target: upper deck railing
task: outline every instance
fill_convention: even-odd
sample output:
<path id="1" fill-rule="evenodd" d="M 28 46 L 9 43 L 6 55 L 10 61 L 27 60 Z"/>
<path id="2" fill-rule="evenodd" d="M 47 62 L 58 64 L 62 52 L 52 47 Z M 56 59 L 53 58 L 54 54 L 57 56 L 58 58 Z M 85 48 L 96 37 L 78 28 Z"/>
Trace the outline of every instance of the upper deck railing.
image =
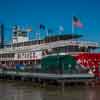
<path id="1" fill-rule="evenodd" d="M 76 43 L 76 45 L 85 46 L 91 46 L 100 47 L 100 44 L 96 42 L 86 41 L 74 40 L 69 40 L 68 43 L 71 43 L 75 45 Z"/>
<path id="2" fill-rule="evenodd" d="M 22 51 L 28 51 L 35 50 L 33 51 L 38 50 L 53 48 L 67 46 L 71 46 L 69 45 L 74 46 L 78 46 L 82 47 L 80 46 L 84 47 L 88 47 L 95 48 L 93 47 L 98 48 L 100 47 L 100 44 L 96 42 L 86 41 L 72 40 L 60 40 L 58 41 L 46 43 L 45 42 L 41 44 L 30 45 L 28 46 L 14 47 L 12 46 L 8 48 L 9 47 L 6 47 L 2 49 L 0 49 L 0 54 L 5 53 L 15 52 L 19 51 L 17 52 Z"/>

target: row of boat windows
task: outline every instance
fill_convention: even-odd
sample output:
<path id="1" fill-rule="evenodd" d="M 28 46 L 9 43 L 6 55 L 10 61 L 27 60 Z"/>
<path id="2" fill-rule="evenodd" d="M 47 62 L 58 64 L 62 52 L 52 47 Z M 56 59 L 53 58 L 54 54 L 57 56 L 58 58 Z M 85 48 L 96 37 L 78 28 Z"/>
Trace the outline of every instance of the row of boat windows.
<path id="1" fill-rule="evenodd" d="M 11 45 L 8 45 L 4 46 L 9 48 L 11 47 L 15 47 L 28 46 L 38 44 L 42 43 L 44 41 L 41 40 L 37 40 L 39 41 L 31 41 L 18 43 L 15 43 Z"/>
<path id="2" fill-rule="evenodd" d="M 16 64 L 30 64 L 28 65 L 36 64 L 40 64 L 40 60 L 35 61 L 31 60 L 27 61 L 29 60 L 25 61 L 1 61 L 0 64 L 15 65 Z"/>
<path id="3" fill-rule="evenodd" d="M 39 41 L 32 41 L 19 43 L 14 44 L 11 46 L 15 47 L 28 46 L 38 44 L 40 44 L 44 41 L 40 40 L 37 40 Z"/>
<path id="4" fill-rule="evenodd" d="M 11 47 L 11 46 L 15 47 L 28 46 L 38 44 L 46 43 L 53 42 L 61 40 L 66 40 L 67 37 L 63 36 L 64 37 L 58 37 L 46 38 L 43 40 L 37 40 L 25 42 L 17 43 L 10 45 L 6 45 L 6 47 Z"/>
<path id="5" fill-rule="evenodd" d="M 7 45 L 5 46 L 10 48 L 11 46 L 14 47 L 29 46 L 39 44 L 46 43 L 55 41 L 57 40 L 53 40 L 53 41 L 52 40 L 50 41 L 46 40 L 42 41 L 44 40 L 37 40 L 35 41 L 30 41 L 26 42 L 16 43 L 11 45 Z"/>
<path id="6" fill-rule="evenodd" d="M 6 57 L 10 58 L 13 58 L 14 57 L 14 53 L 10 53 L 8 54 L 0 54 L 0 58 L 8 58 Z"/>
<path id="7" fill-rule="evenodd" d="M 91 49 L 87 48 L 82 47 L 80 48 L 77 46 L 72 47 L 74 46 L 70 46 L 66 47 L 53 48 L 50 50 L 44 50 L 42 51 L 42 55 L 51 54 L 52 53 L 63 52 L 67 53 L 65 52 L 90 52 L 90 50 Z M 35 52 L 25 52 L 21 53 L 19 53 L 18 52 L 17 57 L 20 58 L 23 56 L 26 58 L 30 58 L 35 55 Z M 11 58 L 12 58 L 16 55 L 14 53 L 10 53 L 8 54 L 0 54 L 0 58 L 8 58 L 6 57 Z"/>
<path id="8" fill-rule="evenodd" d="M 90 52 L 91 49 L 90 48 L 80 47 L 80 48 L 77 46 L 66 46 L 68 47 L 63 47 L 53 48 L 51 52 L 52 53 L 63 52 L 67 53 L 65 52 Z"/>

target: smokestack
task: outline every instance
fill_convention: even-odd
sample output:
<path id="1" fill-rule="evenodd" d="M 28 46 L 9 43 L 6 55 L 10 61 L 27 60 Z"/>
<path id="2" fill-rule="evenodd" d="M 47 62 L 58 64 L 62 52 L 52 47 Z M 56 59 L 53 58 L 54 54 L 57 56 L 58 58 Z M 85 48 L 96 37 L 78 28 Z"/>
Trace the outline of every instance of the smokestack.
<path id="1" fill-rule="evenodd" d="M 0 24 L 0 48 L 4 48 L 4 24 Z"/>
<path id="2" fill-rule="evenodd" d="M 14 25 L 12 30 L 13 32 L 13 36 L 16 37 L 17 36 L 17 32 L 18 28 L 17 25 Z"/>

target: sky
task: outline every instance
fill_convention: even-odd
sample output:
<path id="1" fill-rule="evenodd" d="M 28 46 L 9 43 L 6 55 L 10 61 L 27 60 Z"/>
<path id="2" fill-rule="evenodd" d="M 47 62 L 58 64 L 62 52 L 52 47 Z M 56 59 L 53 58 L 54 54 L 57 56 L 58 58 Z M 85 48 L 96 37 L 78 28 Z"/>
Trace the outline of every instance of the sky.
<path id="1" fill-rule="evenodd" d="M 22 27 L 27 27 L 32 26 L 33 31 L 38 32 L 40 32 L 39 25 L 39 24 L 43 24 L 48 28 L 52 29 L 55 32 L 52 34 L 58 34 L 59 30 L 59 26 L 63 26 L 64 28 L 64 33 L 67 34 L 72 33 L 72 16 L 77 16 L 80 20 L 83 25 L 83 27 L 81 28 L 75 28 L 75 30 L 73 34 L 77 33 L 78 34 L 82 34 L 83 36 L 82 40 L 87 40 L 100 42 L 100 4 L 100 0 L 0 0 L 0 23 L 3 23 L 5 26 L 5 40 L 6 42 L 11 41 L 12 32 L 11 31 L 12 26 L 16 24 L 16 25 L 20 25 Z M 33 32 L 31 32 L 29 36 L 30 36 L 30 39 L 34 39 L 35 37 L 35 33 Z M 41 33 L 41 37 L 45 36 L 46 34 L 42 32 Z"/>

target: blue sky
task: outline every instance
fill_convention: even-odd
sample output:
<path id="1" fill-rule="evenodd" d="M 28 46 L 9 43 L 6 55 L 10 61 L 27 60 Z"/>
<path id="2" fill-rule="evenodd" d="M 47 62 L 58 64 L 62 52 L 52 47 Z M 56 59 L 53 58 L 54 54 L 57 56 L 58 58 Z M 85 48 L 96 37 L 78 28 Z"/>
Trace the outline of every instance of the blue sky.
<path id="1" fill-rule="evenodd" d="M 100 6 L 100 1 L 98 0 L 0 0 L 0 22 L 5 24 L 5 41 L 11 41 L 11 26 L 16 24 L 27 27 L 28 26 L 32 25 L 33 30 L 35 31 L 39 31 L 39 24 L 43 24 L 49 28 L 53 29 L 56 33 L 59 29 L 59 27 L 61 24 L 64 28 L 66 34 L 71 33 L 72 27 L 72 16 L 74 15 L 78 17 L 81 21 L 83 24 L 83 28 L 81 29 L 79 28 L 75 29 L 75 31 L 76 33 L 84 35 L 83 40 L 90 40 L 100 42 L 100 12 L 99 14 L 100 10 L 99 4 Z M 31 39 L 34 38 L 35 33 L 31 33 L 30 35 Z M 41 33 L 41 37 L 45 35 L 46 34 Z"/>

